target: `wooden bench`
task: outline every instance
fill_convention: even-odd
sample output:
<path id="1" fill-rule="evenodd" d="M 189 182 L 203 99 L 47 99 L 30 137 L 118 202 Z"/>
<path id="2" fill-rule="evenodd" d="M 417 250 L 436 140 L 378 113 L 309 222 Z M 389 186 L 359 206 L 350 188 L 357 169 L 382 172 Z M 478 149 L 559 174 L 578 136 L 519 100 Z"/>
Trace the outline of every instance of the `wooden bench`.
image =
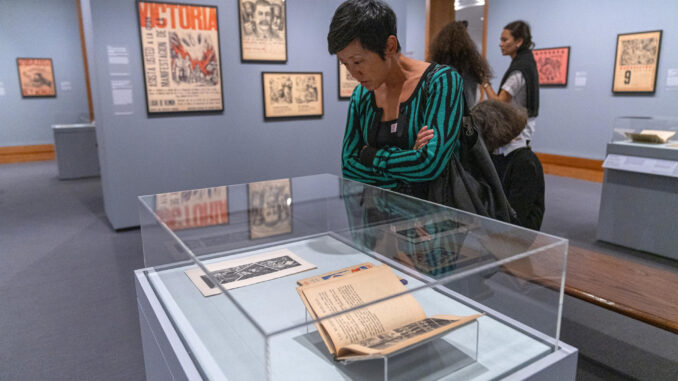
<path id="1" fill-rule="evenodd" d="M 678 273 L 658 269 L 620 258 L 576 247 L 570 246 L 568 251 L 565 293 L 569 295 L 658 327 L 674 333 L 678 333 Z"/>
<path id="2" fill-rule="evenodd" d="M 570 245 L 568 250 L 566 278 L 564 292 L 569 295 L 674 333 L 678 333 L 678 273 L 659 269 L 610 255 L 603 254 Z M 556 289 L 560 287 L 560 274 L 562 270 L 562 257 L 555 255 L 537 255 L 532 258 L 517 261 L 504 266 L 506 270 L 516 276 Z"/>

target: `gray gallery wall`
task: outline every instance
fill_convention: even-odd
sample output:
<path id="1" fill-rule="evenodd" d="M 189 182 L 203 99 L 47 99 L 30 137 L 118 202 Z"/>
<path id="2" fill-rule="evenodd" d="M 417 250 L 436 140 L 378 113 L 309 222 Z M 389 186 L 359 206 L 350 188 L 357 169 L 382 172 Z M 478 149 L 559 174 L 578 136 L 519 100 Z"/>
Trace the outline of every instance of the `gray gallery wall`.
<path id="1" fill-rule="evenodd" d="M 76 4 L 74 0 L 0 0 L 0 70 L 0 147 L 6 146 L 42 144 L 50 144 L 54 142 L 51 125 L 61 123 L 73 123 L 81 121 L 81 116 L 89 121 L 86 90 Z M 56 98 L 22 98 L 20 88 L 16 62 L 17 57 L 52 58 L 57 92 Z"/>
<path id="2" fill-rule="evenodd" d="M 518 0 L 492 0 L 489 7 L 488 44 L 487 58 L 495 73 L 493 85 L 496 90 L 511 58 L 502 56 L 498 46 L 500 33 L 507 23 L 521 18 L 531 23 L 533 38 L 539 48 L 571 46 L 571 52 L 568 84 L 566 88 L 541 88 L 541 101 L 534 139 L 534 149 L 539 152 L 596 159 L 603 159 L 605 152 L 605 145 L 611 139 L 614 118 L 620 116 L 678 116 L 678 87 L 667 87 L 667 73 L 669 69 L 678 69 L 678 24 L 676 20 L 678 13 L 678 0 L 657 0 L 642 2 L 630 0 L 582 0 L 564 1 Z M 663 29 L 656 92 L 653 96 L 614 96 L 611 91 L 617 34 Z M 575 72 L 586 73 L 586 86 L 575 87 Z"/>
<path id="3" fill-rule="evenodd" d="M 136 196 L 179 190 L 322 173 L 339 174 L 341 141 L 344 133 L 347 101 L 337 100 L 337 60 L 326 52 L 326 34 L 332 14 L 341 1 L 294 0 L 287 3 L 288 27 L 288 60 L 286 64 L 242 64 L 240 59 L 237 10 L 236 1 L 188 0 L 183 2 L 218 6 L 225 110 L 222 115 L 181 115 L 149 118 L 146 113 L 136 9 L 134 1 L 83 0 L 83 19 L 92 74 L 93 93 L 106 214 L 115 229 L 139 225 Z M 261 71 L 320 71 L 324 73 L 324 116 L 320 119 L 263 122 L 260 75 Z M 113 105 L 111 80 L 131 80 L 133 101 L 132 105 Z M 390 4 L 399 17 L 399 34 L 407 36 L 407 0 L 390 0 Z M 129 65 L 108 64 L 108 47 L 127 49 Z"/>

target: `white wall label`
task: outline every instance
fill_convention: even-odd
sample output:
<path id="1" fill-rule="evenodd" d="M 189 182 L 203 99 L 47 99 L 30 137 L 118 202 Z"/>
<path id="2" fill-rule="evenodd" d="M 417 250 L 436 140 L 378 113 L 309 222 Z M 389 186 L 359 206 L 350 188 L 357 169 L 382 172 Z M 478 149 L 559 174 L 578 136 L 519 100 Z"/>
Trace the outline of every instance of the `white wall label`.
<path id="1" fill-rule="evenodd" d="M 6 94 L 5 88 L 4 87 L 4 83 L 2 82 L 0 82 L 0 96 L 5 96 Z"/>
<path id="2" fill-rule="evenodd" d="M 678 162 L 670 160 L 654 159 L 631 156 L 612 154 L 608 154 L 603 164 L 603 168 L 621 170 L 625 171 L 650 174 L 674 177 L 678 177 Z"/>
<path id="3" fill-rule="evenodd" d="M 586 86 L 587 78 L 587 72 L 583 71 L 577 71 L 575 74 L 575 87 L 584 87 Z"/>
<path id="4" fill-rule="evenodd" d="M 60 82 L 60 87 L 62 91 L 70 91 L 72 90 L 72 86 L 70 81 L 64 81 Z"/>
<path id="5" fill-rule="evenodd" d="M 129 54 L 127 48 L 123 46 L 124 47 L 107 46 L 108 60 L 110 64 L 118 64 L 125 65 L 129 64 Z"/>
<path id="6" fill-rule="evenodd" d="M 129 115 L 133 114 L 133 93 L 131 80 L 127 79 L 117 79 L 115 80 L 111 80 L 112 97 L 113 105 L 113 111 L 114 115 Z"/>
<path id="7" fill-rule="evenodd" d="M 666 82 L 667 90 L 676 91 L 678 90 L 678 68 L 669 68 L 667 72 L 667 78 Z"/>

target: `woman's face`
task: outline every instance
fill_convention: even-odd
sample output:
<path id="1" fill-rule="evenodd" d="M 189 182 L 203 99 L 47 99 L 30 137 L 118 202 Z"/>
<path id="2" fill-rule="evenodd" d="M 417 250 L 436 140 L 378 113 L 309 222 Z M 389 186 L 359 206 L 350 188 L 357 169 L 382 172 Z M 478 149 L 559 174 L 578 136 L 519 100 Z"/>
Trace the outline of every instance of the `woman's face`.
<path id="1" fill-rule="evenodd" d="M 504 29 L 501 34 L 500 39 L 500 48 L 503 56 L 514 56 L 519 48 L 522 44 L 523 40 L 521 39 L 515 40 L 508 29 Z"/>
<path id="2" fill-rule="evenodd" d="M 385 80 L 388 67 L 388 60 L 384 60 L 376 53 L 364 48 L 358 39 L 355 39 L 342 50 L 337 53 L 338 59 L 344 64 L 351 75 L 369 90 L 374 90 L 380 86 Z"/>

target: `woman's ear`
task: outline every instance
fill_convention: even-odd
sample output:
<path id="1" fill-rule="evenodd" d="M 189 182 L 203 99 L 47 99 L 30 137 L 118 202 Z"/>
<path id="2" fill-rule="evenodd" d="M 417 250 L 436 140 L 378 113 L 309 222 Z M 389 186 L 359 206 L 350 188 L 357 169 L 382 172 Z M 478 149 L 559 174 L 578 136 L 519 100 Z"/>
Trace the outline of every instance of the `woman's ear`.
<path id="1" fill-rule="evenodd" d="M 389 35 L 387 39 L 385 49 L 385 56 L 389 57 L 394 55 L 397 53 L 398 41 L 396 36 L 394 35 Z"/>
<path id="2" fill-rule="evenodd" d="M 517 48 L 521 48 L 523 44 L 523 41 L 525 41 L 521 38 L 517 40 L 516 41 Z"/>

